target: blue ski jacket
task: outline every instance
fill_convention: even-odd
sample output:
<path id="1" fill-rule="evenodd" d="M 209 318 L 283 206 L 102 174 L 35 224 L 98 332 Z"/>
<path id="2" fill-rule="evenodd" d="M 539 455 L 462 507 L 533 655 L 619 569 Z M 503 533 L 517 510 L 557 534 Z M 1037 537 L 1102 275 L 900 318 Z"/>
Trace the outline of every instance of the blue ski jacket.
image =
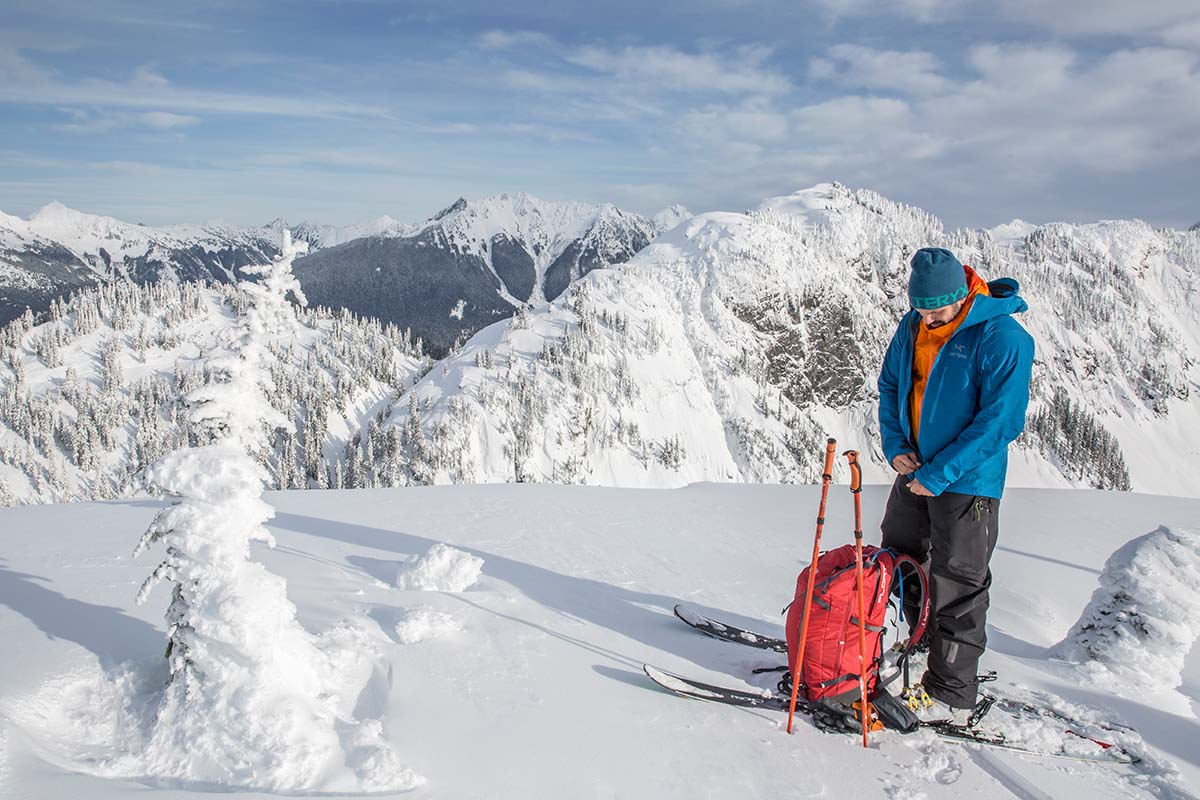
<path id="1" fill-rule="evenodd" d="M 936 496 L 945 491 L 998 498 L 1002 496 L 1007 470 L 1007 447 L 1024 429 L 1034 351 L 1033 337 L 1010 315 L 1027 311 L 1028 305 L 1018 294 L 1018 282 L 1008 277 L 987 283 L 990 295 L 976 295 L 964 321 L 939 351 L 930 373 L 921 405 L 919 441 L 914 442 L 909 411 L 909 395 L 912 389 L 913 346 L 921 315 L 914 309 L 902 319 L 885 355 L 878 382 L 880 397 L 879 416 L 884 454 L 889 464 L 901 453 L 916 452 L 922 465 L 913 475 Z"/>

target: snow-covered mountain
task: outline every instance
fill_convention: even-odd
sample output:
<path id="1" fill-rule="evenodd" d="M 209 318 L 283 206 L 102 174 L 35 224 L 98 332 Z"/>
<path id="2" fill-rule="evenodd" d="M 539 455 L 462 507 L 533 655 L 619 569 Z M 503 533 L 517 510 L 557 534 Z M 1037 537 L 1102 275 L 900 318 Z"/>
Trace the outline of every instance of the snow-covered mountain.
<path id="1" fill-rule="evenodd" d="M 773 691 L 780 675 L 751 669 L 783 665 L 783 656 L 702 637 L 672 616 L 675 603 L 777 637 L 810 541 L 819 488 L 704 484 L 677 490 L 602 490 L 557 486 L 482 486 L 268 493 L 274 549 L 255 543 L 249 549 L 286 587 L 304 629 L 352 653 L 338 688 L 346 725 L 378 719 L 376 742 L 345 741 L 344 760 L 280 759 L 275 777 L 291 779 L 291 794 L 431 798 L 488 798 L 492 800 L 763 798 L 1105 798 L 1190 800 L 1199 782 L 1200 649 L 1192 645 L 1200 631 L 1200 500 L 1093 491 L 1015 490 L 1007 497 L 1002 541 L 993 558 L 987 651 L 980 666 L 999 673 L 987 692 L 1032 700 L 1078 721 L 1073 731 L 1113 740 L 1142 758 L 1139 764 L 1083 763 L 948 743 L 930 733 L 877 732 L 866 750 L 855 737 L 821 733 L 801 715 L 789 736 L 784 713 L 692 701 L 658 690 L 641 671 L 644 662 L 716 684 Z M 41 800 L 179 800 L 199 797 L 264 798 L 273 788 L 250 760 L 216 765 L 191 757 L 228 732 L 216 727 L 166 753 L 146 746 L 166 679 L 164 614 L 172 593 L 159 586 L 142 606 L 133 597 L 159 559 L 129 553 L 163 503 L 145 499 L 0 509 L 0 795 Z M 1005 728 L 997 708 L 981 723 L 1015 741 L 1099 756 L 1098 747 L 1030 718 Z M 388 761 L 364 758 L 354 744 L 382 744 L 425 782 L 401 796 L 395 781 L 372 787 L 345 787 L 346 768 L 387 773 Z M 830 488 L 823 542 L 832 548 L 852 541 L 851 497 L 842 484 Z M 862 495 L 866 543 L 876 544 L 886 490 L 868 485 Z M 291 744 L 312 730 L 263 731 Z M 1086 641 L 1071 637 L 1101 612 Z M 247 602 L 244 614 L 262 617 L 264 608 Z M 279 661 L 281 682 L 292 676 L 289 662 Z M 450 547 L 460 560 L 430 558 Z"/>
<path id="2" fill-rule="evenodd" d="M 339 307 L 419 331 L 434 350 L 444 351 L 457 340 L 513 313 L 515 307 L 528 303 L 540 305 L 559 296 L 570 282 L 598 268 L 623 263 L 648 244 L 661 229 L 656 223 L 608 204 L 552 203 L 520 193 L 503 194 L 475 201 L 461 199 L 424 222 L 409 226 L 394 226 L 377 235 L 327 248 L 296 263 L 295 271 L 312 303 Z"/>
<path id="3" fill-rule="evenodd" d="M 238 301 L 235 287 L 226 283 L 205 289 L 196 284 L 115 282 L 85 289 L 66 301 L 52 300 L 49 322 L 33 327 L 27 313 L 0 330 L 0 506 L 18 502 L 57 502 L 130 495 L 139 491 L 139 471 L 175 448 L 195 439 L 182 398 L 206 380 L 204 361 L 236 318 Z M 354 445 L 391 412 L 391 405 L 433 364 L 408 332 L 342 311 L 301 309 L 294 334 L 273 339 L 270 358 L 271 402 L 295 429 L 278 437 L 270 464 L 277 487 L 361 485 Z"/>
<path id="4" fill-rule="evenodd" d="M 94 284 L 98 279 L 89 265 L 59 242 L 31 231 L 28 221 L 0 212 L 0 325 L 21 315 L 27 308 L 36 313 L 45 311 L 53 299 Z"/>
<path id="5" fill-rule="evenodd" d="M 652 221 L 654 225 L 659 232 L 664 232 L 673 229 L 678 225 L 694 216 L 687 208 L 680 204 L 673 204 L 654 215 Z"/>
<path id="6" fill-rule="evenodd" d="M 379 236 L 400 235 L 407 226 L 386 214 L 370 221 L 343 226 L 334 226 L 306 221 L 292 227 L 283 219 L 274 220 L 266 226 L 275 231 L 280 231 L 286 227 L 290 229 L 294 238 L 308 242 L 312 250 L 343 244 L 352 240 L 369 236 Z"/>
<path id="7" fill-rule="evenodd" d="M 1021 318 L 1038 343 L 1028 431 L 1012 449 L 1012 485 L 1079 485 L 1196 495 L 1200 489 L 1188 465 L 1200 464 L 1200 235 L 1153 229 L 1138 221 L 1043 226 L 999 240 L 989 231 L 945 232 L 936 217 L 868 192 L 826 184 L 769 201 L 747 214 L 701 214 L 659 238 L 619 270 L 599 271 L 574 284 L 563 299 L 482 331 L 414 388 L 412 401 L 398 403 L 390 425 L 425 429 L 424 447 L 409 456 L 414 480 L 446 482 L 529 480 L 628 486 L 679 486 L 695 481 L 813 481 L 819 477 L 821 446 L 827 434 L 863 451 L 869 480 L 891 479 L 879 448 L 875 381 L 884 349 L 907 308 L 907 258 L 922 245 L 947 245 L 988 278 L 1017 277 L 1032 310 Z"/>
<path id="8" fill-rule="evenodd" d="M 402 223 L 386 215 L 370 221 L 341 227 L 304 221 L 293 227 L 280 218 L 260 227 L 237 227 L 215 223 L 154 228 L 81 212 L 51 202 L 27 220 L 0 213 L 0 325 L 30 309 L 40 316 L 53 299 L 98 283 L 125 280 L 141 284 L 160 280 L 230 282 L 241 278 L 240 267 L 268 261 L 277 254 L 280 232 L 287 226 L 314 251 L 332 251 L 299 261 L 296 268 L 315 304 L 344 308 L 413 330 L 436 350 L 445 351 L 455 340 L 512 313 L 514 305 L 557 297 L 569 282 L 593 269 L 624 262 L 661 230 L 674 225 L 687 211 L 678 205 L 664 211 L 653 222 L 608 205 L 544 202 L 525 194 L 503 195 L 476 201 L 461 200 L 423 223 Z"/>
<path id="9" fill-rule="evenodd" d="M 814 482 L 826 435 L 862 451 L 868 480 L 891 480 L 879 449 L 875 381 L 883 351 L 906 307 L 907 258 L 920 246 L 944 244 L 989 278 L 1016 277 L 1032 310 L 1018 318 L 1035 335 L 1037 350 L 1028 431 L 1011 449 L 1010 486 L 1089 486 L 1197 496 L 1200 442 L 1200 233 L 1157 230 L 1138 221 L 1036 226 L 1014 223 L 999 231 L 945 231 L 936 217 L 869 192 L 825 184 L 763 203 L 748 213 L 714 213 L 693 217 L 658 238 L 619 269 L 593 270 L 552 302 L 518 309 L 514 317 L 488 326 L 413 383 L 394 383 L 326 443 L 327 484 L 360 487 L 414 483 L 544 481 L 626 486 L 679 486 L 695 481 Z M 79 374 L 102 375 L 100 343 L 62 344 L 60 339 L 100 315 L 110 347 L 130 366 L 150 354 L 160 359 L 160 417 L 169 422 L 175 350 L 155 342 L 185 339 L 153 315 L 156 300 L 140 299 L 60 309 L 58 326 L 8 328 L 3 362 L 20 364 L 29 393 L 10 396 L 6 413 L 11 495 L 32 501 L 99 495 L 91 472 L 74 466 L 66 495 L 48 490 L 56 463 L 74 464 L 75 455 L 58 447 L 53 431 L 76 424 L 76 408 L 64 396 L 67 364 Z M 327 344 L 330 362 L 344 361 L 339 386 L 372 359 L 344 340 Z M 131 476 L 139 461 L 111 442 L 105 456 L 117 476 Z M 449 241 L 436 219 L 409 241 Z M 456 238 L 457 247 L 440 249 L 447 263 L 471 241 Z M 143 416 L 121 420 L 133 440 Z M 389 240 L 373 237 L 359 240 L 367 252 Z M 0 365 L 0 385 L 13 372 Z"/>
<path id="10" fill-rule="evenodd" d="M 240 277 L 239 267 L 268 262 L 278 251 L 279 231 L 270 227 L 242 228 L 217 224 L 199 225 L 178 225 L 156 228 L 123 222 L 113 218 L 80 212 L 52 202 L 26 220 L 0 213 L 0 322 L 8 322 L 29 308 L 37 314 L 46 311 L 52 298 L 64 296 L 82 287 L 115 281 L 128 281 L 140 284 L 166 280 L 176 282 L 205 281 L 230 282 Z"/>

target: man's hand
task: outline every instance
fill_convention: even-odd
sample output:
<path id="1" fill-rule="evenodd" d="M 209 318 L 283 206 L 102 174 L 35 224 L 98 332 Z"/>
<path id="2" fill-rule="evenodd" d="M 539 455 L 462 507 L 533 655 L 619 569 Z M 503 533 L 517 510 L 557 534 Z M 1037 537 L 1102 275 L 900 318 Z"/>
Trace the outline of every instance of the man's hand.
<path id="1" fill-rule="evenodd" d="M 907 488 L 915 495 L 927 497 L 932 497 L 935 495 L 920 483 L 916 478 L 907 484 Z"/>
<path id="2" fill-rule="evenodd" d="M 912 474 L 922 465 L 914 451 L 896 456 L 892 462 L 893 469 L 902 474 Z"/>

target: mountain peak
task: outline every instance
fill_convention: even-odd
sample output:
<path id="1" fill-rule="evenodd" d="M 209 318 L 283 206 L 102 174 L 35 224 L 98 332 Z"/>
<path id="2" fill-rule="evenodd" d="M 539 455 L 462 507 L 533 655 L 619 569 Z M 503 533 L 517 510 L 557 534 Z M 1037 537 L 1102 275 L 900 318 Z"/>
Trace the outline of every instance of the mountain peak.
<path id="1" fill-rule="evenodd" d="M 29 222 L 34 223 L 45 223 L 54 221 L 75 220 L 82 218 L 90 218 L 94 216 L 73 209 L 56 200 L 45 205 L 31 216 Z"/>
<path id="2" fill-rule="evenodd" d="M 137 226 L 110 217 L 87 213 L 73 209 L 56 200 L 43 207 L 30 217 L 28 224 L 30 230 L 47 238 L 58 239 L 83 235 L 105 237 Z"/>
<path id="3" fill-rule="evenodd" d="M 694 216 L 691 211 L 681 204 L 676 203 L 664 208 L 652 217 L 652 221 L 656 229 L 661 233 L 674 228 L 684 221 Z"/>
<path id="4" fill-rule="evenodd" d="M 769 198 L 760 204 L 758 211 L 774 211 L 799 218 L 811 223 L 820 223 L 828 220 L 831 212 L 845 208 L 849 203 L 849 191 L 842 184 L 835 182 L 822 182 L 786 195 Z"/>
<path id="5" fill-rule="evenodd" d="M 440 220 L 448 216 L 453 213 L 461 211 L 467 207 L 467 200 L 460 196 L 453 204 L 436 213 L 431 220 Z"/>
<path id="6" fill-rule="evenodd" d="M 1022 240 L 1040 226 L 1015 217 L 1012 221 L 999 225 L 987 230 L 992 239 L 1000 243 L 1007 243 L 1018 242 Z"/>

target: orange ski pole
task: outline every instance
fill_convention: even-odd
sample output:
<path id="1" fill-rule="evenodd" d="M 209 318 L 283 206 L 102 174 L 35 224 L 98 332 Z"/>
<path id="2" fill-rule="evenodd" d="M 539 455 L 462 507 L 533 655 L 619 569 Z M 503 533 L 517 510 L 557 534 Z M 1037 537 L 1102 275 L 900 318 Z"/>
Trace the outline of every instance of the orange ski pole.
<path id="1" fill-rule="evenodd" d="M 854 528 L 855 546 L 855 560 L 857 591 L 861 705 L 860 714 L 860 723 L 864 748 L 868 747 L 868 733 L 871 723 L 871 708 L 868 703 L 866 679 L 867 673 L 867 658 L 865 640 L 865 605 L 864 601 L 861 508 L 861 468 L 858 461 L 858 451 L 849 450 L 844 453 L 848 460 L 851 476 L 850 488 L 853 495 L 855 522 Z"/>
<path id="2" fill-rule="evenodd" d="M 824 466 L 822 477 L 822 489 L 811 563 L 802 613 L 802 620 L 800 628 L 796 660 L 791 666 L 793 688 L 790 701 L 787 729 L 788 734 L 792 732 L 794 714 L 797 703 L 806 638 L 806 632 L 813 593 L 820 549 L 820 541 L 823 527 L 828 489 L 832 476 L 833 465 L 836 454 L 836 439 L 828 438 L 826 447 Z"/>

